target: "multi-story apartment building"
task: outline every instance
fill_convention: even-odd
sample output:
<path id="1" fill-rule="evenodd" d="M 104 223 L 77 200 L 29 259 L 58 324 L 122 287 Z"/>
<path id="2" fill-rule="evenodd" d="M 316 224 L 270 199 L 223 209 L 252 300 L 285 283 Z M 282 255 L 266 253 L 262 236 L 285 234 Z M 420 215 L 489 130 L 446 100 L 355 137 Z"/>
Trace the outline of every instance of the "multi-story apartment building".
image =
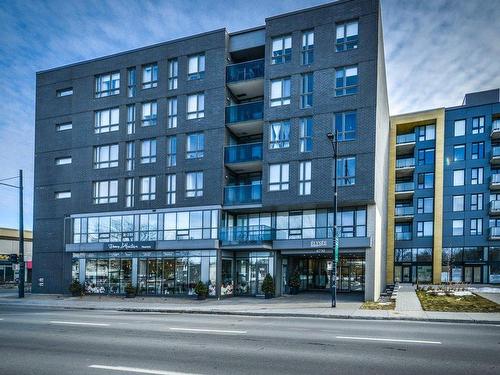
<path id="1" fill-rule="evenodd" d="M 388 209 L 387 282 L 435 282 L 500 283 L 500 221 L 498 217 L 500 210 L 500 145 L 500 114 L 499 89 L 466 94 L 462 105 L 450 108 L 443 108 L 391 117 L 390 167 Z"/>
<path id="2" fill-rule="evenodd" d="M 385 284 L 385 250 L 389 133 L 389 124 L 380 5 L 377 0 L 344 0 L 269 18 L 263 26 L 230 34 L 223 29 L 37 73 L 34 246 L 34 281 L 33 291 L 43 293 L 65 292 L 72 279 L 85 283 L 88 291 L 98 293 L 123 293 L 125 285 L 131 281 L 143 295 L 191 295 L 196 281 L 208 282 L 211 296 L 262 295 L 261 284 L 267 273 L 274 277 L 277 294 L 287 293 L 290 275 L 299 272 L 302 290 L 329 289 L 333 216 L 333 167 L 337 168 L 340 244 L 339 291 L 364 291 L 366 300 L 377 299 Z M 333 165 L 332 146 L 326 134 L 338 130 L 340 159 Z"/>

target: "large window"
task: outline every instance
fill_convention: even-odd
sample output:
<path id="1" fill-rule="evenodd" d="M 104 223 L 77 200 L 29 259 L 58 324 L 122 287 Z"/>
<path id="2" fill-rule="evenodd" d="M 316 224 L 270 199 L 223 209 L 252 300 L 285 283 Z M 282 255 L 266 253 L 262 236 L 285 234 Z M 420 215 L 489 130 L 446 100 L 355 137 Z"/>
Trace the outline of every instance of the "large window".
<path id="1" fill-rule="evenodd" d="M 204 93 L 198 93 L 196 94 L 188 95 L 187 100 L 187 119 L 195 119 L 204 117 L 205 97 Z"/>
<path id="2" fill-rule="evenodd" d="M 172 205 L 176 204 L 176 175 L 174 174 L 168 174 L 167 177 L 167 203 L 168 205 Z"/>
<path id="3" fill-rule="evenodd" d="M 358 47 L 358 20 L 351 21 L 337 24 L 336 29 L 336 51 L 339 52 L 354 49 Z"/>
<path id="4" fill-rule="evenodd" d="M 461 169 L 459 170 L 454 170 L 453 173 L 453 186 L 463 186 L 465 182 L 465 170 Z"/>
<path id="5" fill-rule="evenodd" d="M 342 157 L 337 160 L 337 184 L 340 186 L 346 186 L 355 184 L 356 161 L 356 157 L 352 156 L 353 157 Z"/>
<path id="6" fill-rule="evenodd" d="M 198 132 L 196 133 L 187 134 L 186 141 L 186 159 L 196 159 L 204 157 L 204 136 L 203 132 Z"/>
<path id="7" fill-rule="evenodd" d="M 431 125 L 427 125 L 419 126 L 417 130 L 417 134 L 419 142 L 420 141 L 425 141 L 434 140 L 435 138 L 435 126 L 436 125 L 432 124 Z"/>
<path id="8" fill-rule="evenodd" d="M 133 141 L 128 141 L 130 142 L 126 142 L 126 170 L 129 171 L 133 171 L 135 168 L 135 142 Z"/>
<path id="9" fill-rule="evenodd" d="M 351 66 L 349 67 L 342 67 L 336 69 L 335 78 L 335 95 L 340 96 L 352 94 L 356 94 L 358 90 L 358 66 Z"/>
<path id="10" fill-rule="evenodd" d="M 476 159 L 483 159 L 485 156 L 485 143 L 483 142 L 473 142 L 472 144 L 472 148 L 471 157 L 473 160 Z"/>
<path id="11" fill-rule="evenodd" d="M 459 136 L 463 136 L 465 135 L 466 127 L 466 121 L 464 120 L 458 120 L 454 121 L 454 135 L 455 137 Z"/>
<path id="12" fill-rule="evenodd" d="M 97 169 L 116 167 L 118 166 L 118 162 L 119 144 L 113 144 L 109 145 L 98 146 L 94 147 L 94 168 Z"/>
<path id="13" fill-rule="evenodd" d="M 110 109 L 106 109 L 95 112 L 95 133 L 104 133 L 113 131 L 117 131 L 119 128 L 119 108 L 112 108 Z"/>
<path id="14" fill-rule="evenodd" d="M 158 83 L 158 67 L 157 63 L 152 64 L 146 65 L 142 67 L 142 88 L 144 89 L 148 89 L 152 88 L 157 87 Z"/>
<path id="15" fill-rule="evenodd" d="M 479 193 L 475 194 L 471 194 L 471 203 L 470 210 L 472 211 L 483 210 L 483 195 L 482 193 Z M 490 193 L 490 200 L 492 196 Z"/>
<path id="16" fill-rule="evenodd" d="M 312 107 L 313 103 L 314 76 L 312 72 L 310 73 L 306 73 L 302 74 L 301 78 L 301 86 L 300 107 L 301 109 Z"/>
<path id="17" fill-rule="evenodd" d="M 186 197 L 199 197 L 203 196 L 203 187 L 204 183 L 203 178 L 203 172 L 199 171 L 195 172 L 190 172 L 186 173 Z"/>
<path id="18" fill-rule="evenodd" d="M 271 85 L 270 106 L 272 107 L 290 104 L 291 91 L 290 80 L 290 76 L 285 78 L 277 79 L 271 81 Z"/>
<path id="19" fill-rule="evenodd" d="M 176 151 L 177 147 L 176 146 L 177 142 L 176 136 L 169 136 L 171 137 L 167 137 L 167 166 L 170 167 L 176 166 Z"/>
<path id="20" fill-rule="evenodd" d="M 471 184 L 474 185 L 483 184 L 484 182 L 484 171 L 483 167 L 478 167 L 480 168 L 471 168 Z"/>
<path id="21" fill-rule="evenodd" d="M 173 98 L 168 98 L 167 103 L 168 108 L 167 115 L 167 128 L 177 128 L 177 97 L 171 97 Z"/>
<path id="22" fill-rule="evenodd" d="M 302 65 L 308 65 L 313 63 L 314 61 L 314 31 L 312 30 L 307 30 L 302 32 L 302 40 L 301 61 Z"/>
<path id="23" fill-rule="evenodd" d="M 272 39 L 272 49 L 271 64 L 279 64 L 291 61 L 292 47 L 292 39 L 291 35 L 282 36 L 278 37 Z"/>
<path id="24" fill-rule="evenodd" d="M 311 193 L 311 168 L 312 162 L 310 161 L 304 161 L 299 163 L 299 195 L 310 195 Z"/>
<path id="25" fill-rule="evenodd" d="M 96 204 L 117 203 L 118 199 L 118 180 L 108 180 L 106 181 L 97 181 L 93 182 L 93 203 Z"/>
<path id="26" fill-rule="evenodd" d="M 288 190 L 289 186 L 289 163 L 284 163 L 282 164 L 269 164 L 269 191 L 279 191 Z"/>
<path id="27" fill-rule="evenodd" d="M 200 54 L 196 55 L 190 56 L 188 58 L 188 80 L 195 80 L 204 78 L 205 74 L 205 54 Z"/>
<path id="28" fill-rule="evenodd" d="M 271 149 L 288 148 L 290 143 L 290 123 L 287 119 L 287 121 L 274 122 L 270 124 L 270 144 L 269 148 Z"/>
<path id="29" fill-rule="evenodd" d="M 455 195 L 452 197 L 453 207 L 452 205 L 452 210 L 455 212 L 460 212 L 464 211 L 465 207 L 465 196 L 463 195 Z"/>
<path id="30" fill-rule="evenodd" d="M 417 201 L 417 213 L 421 214 L 426 213 L 433 213 L 433 205 L 434 201 L 433 197 L 427 197 L 423 198 L 418 198 Z"/>
<path id="31" fill-rule="evenodd" d="M 348 112 L 339 113 L 335 114 L 335 128 L 337 131 L 338 141 L 349 141 L 355 139 L 356 129 L 356 124 L 357 120 L 356 111 L 352 111 Z"/>
<path id="32" fill-rule="evenodd" d="M 452 223 L 452 235 L 455 236 L 463 236 L 464 232 L 464 220 L 460 219 L 458 220 L 453 220 Z"/>
<path id="33" fill-rule="evenodd" d="M 311 152 L 312 150 L 313 123 L 313 119 L 310 117 L 306 118 L 300 118 L 300 133 L 299 137 L 300 145 L 300 152 Z"/>
<path id="34" fill-rule="evenodd" d="M 134 178 L 126 178 L 125 181 L 125 203 L 126 207 L 134 207 L 135 203 L 135 189 Z"/>
<path id="35" fill-rule="evenodd" d="M 479 117 L 474 117 L 472 120 L 472 134 L 480 134 L 484 133 L 485 129 L 485 117 L 483 116 Z"/>
<path id="36" fill-rule="evenodd" d="M 85 261 L 85 292 L 91 294 L 123 294 L 127 285 L 132 282 L 132 258 L 119 258 L 115 257 L 108 259 L 92 258 L 88 257 Z M 74 258 L 73 261 L 78 265 L 78 259 Z M 91 255 L 95 257 L 95 253 Z"/>
<path id="37" fill-rule="evenodd" d="M 478 236 L 483 234 L 483 222 L 482 218 L 472 218 L 474 219 L 470 219 L 470 235 L 473 236 Z"/>
<path id="38" fill-rule="evenodd" d="M 453 148 L 453 160 L 456 161 L 464 161 L 465 159 L 466 150 L 466 146 L 463 144 L 459 145 L 454 145 Z"/>
<path id="39" fill-rule="evenodd" d="M 168 60 L 168 88 L 169 90 L 173 90 L 178 88 L 178 61 L 175 57 L 175 59 L 172 59 Z"/>
<path id="40" fill-rule="evenodd" d="M 435 150 L 434 148 L 430 148 L 428 149 L 422 149 L 418 150 L 418 165 L 433 165 L 434 163 L 435 154 Z"/>
<path id="41" fill-rule="evenodd" d="M 426 237 L 433 236 L 433 222 L 431 221 L 424 221 L 422 222 L 417 222 L 417 237 Z"/>
<path id="42" fill-rule="evenodd" d="M 155 200 L 156 196 L 156 177 L 154 176 L 147 176 L 145 177 L 141 177 L 140 180 L 140 200 L 142 201 Z"/>
<path id="43" fill-rule="evenodd" d="M 147 102 L 142 104 L 142 126 L 155 126 L 157 123 L 157 102 L 155 101 L 150 101 L 152 102 Z"/>
<path id="44" fill-rule="evenodd" d="M 95 77 L 95 97 L 98 98 L 110 96 L 119 94 L 120 90 L 120 72 L 115 72 L 113 73 L 109 73 L 100 75 Z"/>
<path id="45" fill-rule="evenodd" d="M 434 186 L 434 174 L 433 172 L 429 172 L 427 173 L 419 173 L 417 177 L 417 185 L 418 189 L 432 189 Z"/>
<path id="46" fill-rule="evenodd" d="M 140 160 L 141 164 L 153 163 L 156 162 L 156 139 L 147 139 L 141 141 L 141 151 Z"/>

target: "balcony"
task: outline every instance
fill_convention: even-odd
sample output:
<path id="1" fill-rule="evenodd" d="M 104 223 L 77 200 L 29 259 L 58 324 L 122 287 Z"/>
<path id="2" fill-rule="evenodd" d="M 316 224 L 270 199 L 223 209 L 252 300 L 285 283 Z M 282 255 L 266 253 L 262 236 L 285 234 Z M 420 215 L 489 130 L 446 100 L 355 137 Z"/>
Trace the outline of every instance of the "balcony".
<path id="1" fill-rule="evenodd" d="M 500 165 L 500 146 L 494 146 L 493 145 L 491 154 L 490 163 L 493 165 Z"/>
<path id="2" fill-rule="evenodd" d="M 233 95 L 239 99 L 248 99 L 258 97 L 262 97 L 264 94 L 264 59 L 260 59 L 247 62 L 240 63 L 227 66 L 226 71 L 226 84 L 233 94 Z"/>
<path id="3" fill-rule="evenodd" d="M 253 246 L 261 244 L 267 244 L 270 246 L 271 241 L 275 238 L 275 230 L 268 226 L 262 225 L 252 225 L 248 226 L 243 226 L 220 228 L 220 238 L 223 246 Z"/>
<path id="4" fill-rule="evenodd" d="M 399 182 L 395 184 L 395 193 L 396 199 L 408 199 L 413 197 L 415 188 L 414 185 L 415 185 L 413 181 L 408 181 L 410 182 Z"/>
<path id="5" fill-rule="evenodd" d="M 225 165 L 236 173 L 249 173 L 259 171 L 262 169 L 262 141 L 257 143 L 253 143 L 230 146 L 225 147 L 224 157 Z"/>
<path id="6" fill-rule="evenodd" d="M 398 241 L 402 241 L 411 240 L 412 238 L 412 233 L 410 232 L 396 232 L 395 235 L 395 240 Z"/>
<path id="7" fill-rule="evenodd" d="M 489 202 L 489 212 L 491 216 L 496 216 L 500 215 L 500 200 L 494 200 Z"/>
<path id="8" fill-rule="evenodd" d="M 408 134 L 403 134 L 397 135 L 396 140 L 396 155 L 402 155 L 406 154 L 413 153 L 416 142 L 416 137 L 415 133 L 406 133 Z"/>
<path id="9" fill-rule="evenodd" d="M 224 205 L 227 206 L 254 205 L 260 205 L 262 198 L 262 189 L 261 182 L 257 184 L 246 185 L 230 186 L 226 186 L 224 189 Z"/>
<path id="10" fill-rule="evenodd" d="M 395 207 L 395 211 L 394 215 L 396 223 L 397 222 L 405 222 L 413 220 L 414 212 L 414 207 L 412 206 L 398 206 L 400 207 Z"/>
<path id="11" fill-rule="evenodd" d="M 237 137 L 252 135 L 261 134 L 263 125 L 263 104 L 262 100 L 257 102 L 251 102 L 243 104 L 226 107 L 226 111 L 225 115 L 226 121 L 226 125 Z"/>
<path id="12" fill-rule="evenodd" d="M 489 239 L 492 240 L 500 240 L 500 227 L 490 227 L 489 230 Z"/>
<path id="13" fill-rule="evenodd" d="M 492 139 L 500 139 L 500 119 L 494 119 L 492 123 L 492 127 L 491 136 Z"/>
<path id="14" fill-rule="evenodd" d="M 500 174 L 492 174 L 490 178 L 490 190 L 500 190 Z"/>
<path id="15" fill-rule="evenodd" d="M 413 174 L 415 167 L 415 158 L 411 157 L 409 158 L 396 159 L 396 176 L 408 176 Z"/>

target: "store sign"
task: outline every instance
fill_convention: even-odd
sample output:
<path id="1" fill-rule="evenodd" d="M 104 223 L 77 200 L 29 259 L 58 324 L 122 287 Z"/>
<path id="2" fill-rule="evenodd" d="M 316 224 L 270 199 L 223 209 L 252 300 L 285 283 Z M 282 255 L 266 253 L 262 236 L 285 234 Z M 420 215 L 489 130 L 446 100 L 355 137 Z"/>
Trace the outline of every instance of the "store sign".
<path id="1" fill-rule="evenodd" d="M 327 247 L 327 240 L 311 240 L 310 243 L 310 247 L 312 248 L 316 248 Z"/>
<path id="2" fill-rule="evenodd" d="M 114 242 L 106 243 L 105 246 L 105 250 L 154 250 L 156 247 L 156 242 L 154 241 L 147 241 L 145 242 Z"/>

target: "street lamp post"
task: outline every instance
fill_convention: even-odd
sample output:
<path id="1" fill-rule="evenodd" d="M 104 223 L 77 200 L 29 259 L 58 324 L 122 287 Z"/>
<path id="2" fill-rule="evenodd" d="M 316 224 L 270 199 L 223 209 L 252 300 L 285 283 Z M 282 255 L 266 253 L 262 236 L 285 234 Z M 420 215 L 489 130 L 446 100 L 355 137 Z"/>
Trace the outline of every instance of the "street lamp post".
<path id="1" fill-rule="evenodd" d="M 334 173 L 333 180 L 334 186 L 333 209 L 333 235 L 332 258 L 331 283 L 331 298 L 332 296 L 331 305 L 332 308 L 336 307 L 337 297 L 336 283 L 337 273 L 337 264 L 338 258 L 339 242 L 337 228 L 337 209 L 338 211 L 337 202 L 337 162 L 338 140 L 338 133 L 335 129 L 334 132 L 329 132 L 327 136 L 331 143 L 333 151 Z"/>
<path id="2" fill-rule="evenodd" d="M 23 171 L 19 169 L 19 176 L 4 179 L 0 180 L 1 181 L 10 180 L 15 178 L 19 178 L 19 184 L 18 186 L 1 182 L 0 181 L 0 185 L 2 185 L 18 189 L 19 191 L 19 254 L 18 258 L 19 266 L 19 275 L 18 294 L 19 298 L 24 298 L 24 279 L 25 275 L 24 252 L 24 230 L 23 207 Z"/>

